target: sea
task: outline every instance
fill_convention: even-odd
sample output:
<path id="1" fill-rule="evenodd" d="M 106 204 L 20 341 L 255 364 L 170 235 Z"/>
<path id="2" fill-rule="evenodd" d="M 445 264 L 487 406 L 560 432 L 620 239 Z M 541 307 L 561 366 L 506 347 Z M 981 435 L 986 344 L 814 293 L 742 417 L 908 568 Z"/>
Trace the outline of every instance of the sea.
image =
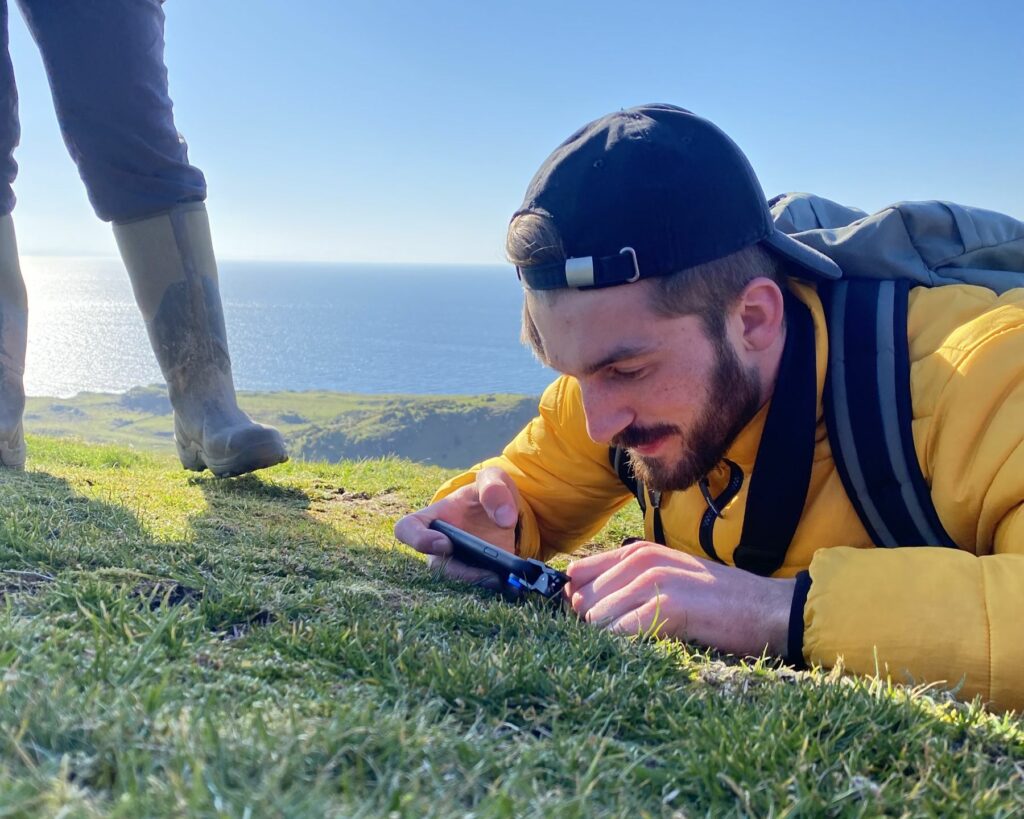
<path id="1" fill-rule="evenodd" d="M 505 266 L 338 264 L 222 261 L 219 265 L 221 291 L 237 389 L 421 394 L 540 393 L 556 374 L 539 364 L 518 339 L 522 294 L 513 268 Z M 125 272 L 118 259 L 26 257 L 21 260 L 29 297 L 29 338 L 25 380 L 28 395 L 69 397 L 81 392 L 123 392 L 134 386 L 163 383 Z"/>

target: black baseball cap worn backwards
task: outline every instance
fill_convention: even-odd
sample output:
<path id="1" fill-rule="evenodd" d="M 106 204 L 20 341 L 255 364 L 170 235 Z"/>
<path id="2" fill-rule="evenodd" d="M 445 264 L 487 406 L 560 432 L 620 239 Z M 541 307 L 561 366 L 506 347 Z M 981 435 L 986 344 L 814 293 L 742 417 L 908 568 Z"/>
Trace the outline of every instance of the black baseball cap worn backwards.
<path id="1" fill-rule="evenodd" d="M 715 125 L 681 108 L 664 104 L 650 104 L 616 112 L 589 123 L 567 139 L 547 159 L 531 181 L 521 208 L 513 215 L 535 214 L 552 220 L 562 239 L 568 261 L 516 268 L 528 289 L 597 288 L 626 284 L 640 279 L 667 275 L 726 256 L 761 241 L 816 279 L 839 279 L 841 271 L 833 261 L 775 228 L 764 193 L 746 157 L 731 139 Z"/>

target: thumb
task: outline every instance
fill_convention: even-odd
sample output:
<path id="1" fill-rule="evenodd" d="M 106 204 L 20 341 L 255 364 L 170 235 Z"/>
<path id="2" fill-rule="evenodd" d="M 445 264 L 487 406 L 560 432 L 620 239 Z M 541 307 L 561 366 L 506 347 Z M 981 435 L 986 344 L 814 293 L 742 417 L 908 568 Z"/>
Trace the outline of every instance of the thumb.
<path id="1" fill-rule="evenodd" d="M 509 475 L 498 467 L 490 467 L 482 470 L 477 474 L 476 483 L 479 500 L 488 516 L 501 528 L 511 528 L 515 526 L 519 517 L 518 500 L 518 491 Z"/>

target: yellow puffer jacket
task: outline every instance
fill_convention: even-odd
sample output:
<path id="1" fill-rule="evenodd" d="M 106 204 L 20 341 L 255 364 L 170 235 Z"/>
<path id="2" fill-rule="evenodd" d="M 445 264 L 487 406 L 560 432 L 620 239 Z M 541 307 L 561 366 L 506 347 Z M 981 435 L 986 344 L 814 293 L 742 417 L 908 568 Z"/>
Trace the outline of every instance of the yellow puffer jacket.
<path id="1" fill-rule="evenodd" d="M 908 314 L 914 444 L 940 520 L 961 550 L 933 547 L 874 549 L 844 489 L 831 454 L 821 404 L 828 339 L 821 304 L 813 288 L 793 282 L 792 289 L 811 308 L 816 336 L 818 415 L 813 470 L 803 515 L 777 576 L 789 577 L 809 568 L 812 583 L 804 610 L 804 656 L 808 662 L 832 665 L 841 657 L 849 671 L 867 674 L 887 670 L 897 681 L 962 683 L 961 696 L 980 695 L 997 708 L 1024 708 L 1024 288 L 997 295 L 984 288 L 964 286 L 913 289 Z M 562 376 L 543 393 L 538 416 L 497 456 L 446 483 L 436 494 L 439 498 L 472 481 L 476 468 L 499 465 L 513 477 L 522 495 L 520 552 L 529 557 L 569 551 L 595 535 L 613 513 L 632 498 L 609 465 L 607 447 L 589 440 L 578 384 Z M 667 546 L 706 558 L 698 539 L 698 525 L 707 506 L 698 488 L 663 495 L 661 508 Z M 714 551 L 731 566 L 743 524 L 749 478 L 713 529 Z M 767 412 L 765 406 L 740 434 L 726 455 L 750 477 Z M 709 478 L 713 497 L 725 487 L 729 472 L 722 464 Z M 653 539 L 652 517 L 648 511 L 645 537 Z"/>

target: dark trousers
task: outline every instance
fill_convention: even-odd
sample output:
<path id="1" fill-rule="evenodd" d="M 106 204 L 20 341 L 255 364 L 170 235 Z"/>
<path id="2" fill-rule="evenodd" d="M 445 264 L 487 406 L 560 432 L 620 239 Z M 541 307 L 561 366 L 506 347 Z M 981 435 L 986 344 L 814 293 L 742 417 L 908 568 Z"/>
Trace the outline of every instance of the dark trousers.
<path id="1" fill-rule="evenodd" d="M 104 221 L 127 221 L 162 212 L 182 203 L 206 200 L 206 184 L 202 172 L 188 163 L 187 146 L 175 128 L 164 60 L 164 15 L 160 0 L 17 0 L 42 55 L 64 141 L 77 166 L 96 214 Z M 11 186 L 18 170 L 13 154 L 20 136 L 17 108 L 17 91 L 8 47 L 7 0 L 0 1 L 0 217 L 14 209 L 15 197 Z"/>

